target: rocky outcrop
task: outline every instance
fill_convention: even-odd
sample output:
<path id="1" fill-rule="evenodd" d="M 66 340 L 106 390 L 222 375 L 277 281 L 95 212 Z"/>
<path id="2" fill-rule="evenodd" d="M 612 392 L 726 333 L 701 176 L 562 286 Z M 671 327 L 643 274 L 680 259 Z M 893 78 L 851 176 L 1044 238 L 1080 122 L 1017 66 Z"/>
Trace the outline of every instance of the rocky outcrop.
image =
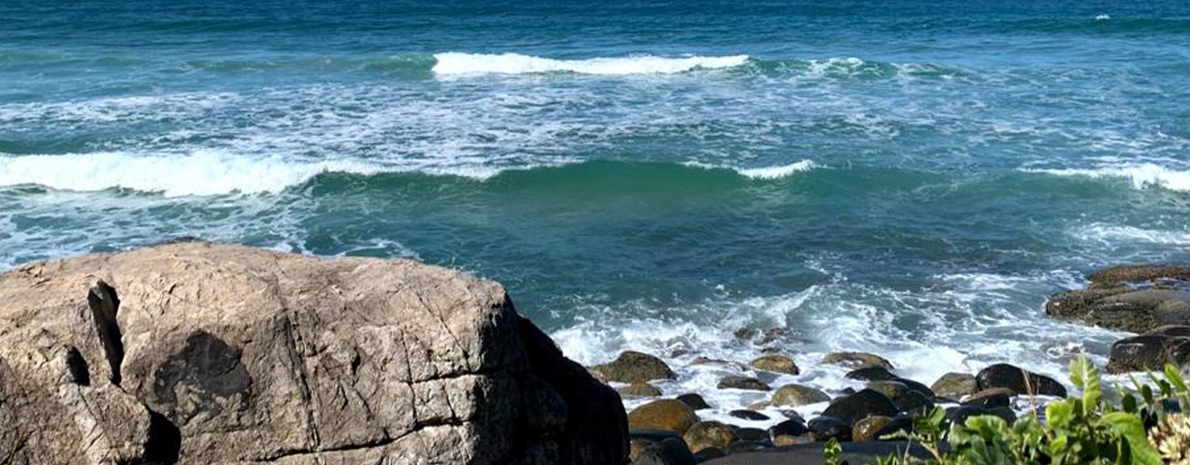
<path id="1" fill-rule="evenodd" d="M 190 242 L 115 254 L 101 254 L 26 266 L 0 275 L 0 417 L 6 425 L 0 436 L 0 456 L 6 464 L 124 463 L 429 464 L 624 464 L 628 454 L 627 424 L 618 395 L 561 354 L 548 337 L 516 312 L 504 290 L 496 283 L 410 261 L 359 258 L 321 259 L 242 247 Z"/>
<path id="2" fill-rule="evenodd" d="M 1190 325 L 1190 269 L 1174 266 L 1148 265 L 1110 268 L 1096 272 L 1088 277 L 1091 285 L 1088 289 L 1068 291 L 1054 295 L 1046 304 L 1046 314 L 1056 317 L 1074 319 L 1106 328 L 1137 333 L 1146 333 L 1164 325 Z"/>
<path id="3" fill-rule="evenodd" d="M 1111 348 L 1107 369 L 1108 373 L 1119 373 L 1141 371 L 1161 371 L 1166 363 L 1171 363 L 1179 367 L 1190 365 L 1190 337 L 1182 336 L 1175 336 L 1162 332 L 1156 332 L 1127 338 L 1115 342 Z M 1182 327 L 1166 327 L 1165 329 L 1176 334 L 1182 334 Z"/>

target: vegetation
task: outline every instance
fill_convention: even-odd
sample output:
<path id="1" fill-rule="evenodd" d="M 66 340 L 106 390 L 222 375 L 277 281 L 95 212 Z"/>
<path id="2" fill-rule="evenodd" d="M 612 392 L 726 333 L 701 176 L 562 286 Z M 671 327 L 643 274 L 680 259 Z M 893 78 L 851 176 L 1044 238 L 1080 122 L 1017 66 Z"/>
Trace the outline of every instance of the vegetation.
<path id="1" fill-rule="evenodd" d="M 1077 465 L 1085 464 L 1152 465 L 1190 465 L 1190 418 L 1181 413 L 1180 406 L 1190 405 L 1190 391 L 1176 367 L 1167 364 L 1162 377 L 1149 373 L 1150 385 L 1133 379 L 1138 395 L 1124 394 L 1118 407 L 1102 399 L 1099 373 L 1083 356 L 1070 363 L 1071 380 L 1083 395 L 1052 402 L 1023 416 L 1010 425 L 1004 419 L 993 416 L 970 417 L 962 424 L 950 425 L 942 408 L 936 408 L 916 418 L 912 433 L 902 432 L 888 437 L 906 439 L 921 446 L 928 454 L 928 459 L 913 457 L 907 453 L 877 460 L 877 465 Z M 827 445 L 824 453 L 827 465 L 839 465 L 840 446 L 833 441 Z"/>

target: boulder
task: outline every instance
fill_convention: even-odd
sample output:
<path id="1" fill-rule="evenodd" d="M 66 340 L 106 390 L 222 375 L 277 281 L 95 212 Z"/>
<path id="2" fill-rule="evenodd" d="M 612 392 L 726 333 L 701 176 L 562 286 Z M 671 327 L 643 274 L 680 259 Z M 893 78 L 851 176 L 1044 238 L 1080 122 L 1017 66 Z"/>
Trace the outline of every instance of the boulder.
<path id="1" fill-rule="evenodd" d="M 883 394 L 895 403 L 898 400 L 904 397 L 910 392 L 907 386 L 903 383 L 896 381 L 874 381 L 867 383 L 866 388 L 874 390 Z"/>
<path id="2" fill-rule="evenodd" d="M 742 409 L 737 409 L 729 412 L 728 414 L 733 417 L 751 421 L 762 421 L 769 420 L 770 417 L 754 410 Z"/>
<path id="3" fill-rule="evenodd" d="M 411 261 L 364 258 L 326 259 L 234 246 L 187 242 L 112 254 L 98 254 L 23 266 L 0 275 L 0 410 L 6 428 L 0 439 L 0 457 L 11 463 L 454 463 L 621 464 L 628 456 L 627 428 L 618 394 L 564 356 L 546 335 L 517 313 L 503 288 L 493 282 Z"/>
<path id="4" fill-rule="evenodd" d="M 749 377 L 731 375 L 721 379 L 717 386 L 718 389 L 739 389 L 744 390 L 767 391 L 772 390 L 769 386 L 758 379 Z"/>
<path id="5" fill-rule="evenodd" d="M 1016 366 L 1001 363 L 990 366 L 980 371 L 976 377 L 978 390 L 1000 387 L 1007 388 L 1019 395 L 1027 395 L 1031 392 L 1027 387 L 1031 387 L 1033 394 L 1066 397 L 1067 392 L 1064 386 L 1053 378 L 1028 372 Z M 1026 383 L 1026 373 L 1028 377 L 1028 383 Z"/>
<path id="6" fill-rule="evenodd" d="M 846 378 L 867 381 L 886 381 L 897 380 L 898 377 L 885 368 L 876 366 L 869 366 L 852 370 L 845 375 Z"/>
<path id="7" fill-rule="evenodd" d="M 1150 333 L 1160 326 L 1190 326 L 1190 282 L 1187 274 L 1190 270 L 1181 267 L 1159 266 L 1126 266 L 1099 271 L 1090 276 L 1091 285 L 1090 289 L 1067 291 L 1052 296 L 1046 305 L 1046 312 L 1051 316 L 1081 320 L 1086 323 L 1116 330 L 1138 333 Z"/>
<path id="8" fill-rule="evenodd" d="M 759 401 L 752 403 L 747 406 L 747 409 L 757 411 L 763 410 L 772 406 L 772 402 L 765 400 L 763 401 Z"/>
<path id="9" fill-rule="evenodd" d="M 908 391 L 904 396 L 894 400 L 894 404 L 899 411 L 913 413 L 923 412 L 933 407 L 933 403 L 932 398 L 925 395 L 917 391 Z"/>
<path id="10" fill-rule="evenodd" d="M 898 410 L 891 400 L 879 392 L 869 389 L 864 389 L 854 394 L 836 399 L 826 408 L 822 415 L 826 417 L 832 417 L 841 419 L 852 425 L 859 420 L 871 416 L 886 416 L 891 417 L 897 414 Z"/>
<path id="11" fill-rule="evenodd" d="M 976 380 L 975 376 L 964 373 L 946 373 L 931 385 L 930 388 L 937 396 L 954 399 L 960 399 L 975 392 L 976 386 Z"/>
<path id="12" fill-rule="evenodd" d="M 852 440 L 858 442 L 870 440 L 877 438 L 876 433 L 894 420 L 890 417 L 886 416 L 872 416 L 860 420 L 855 423 L 852 429 Z"/>
<path id="13" fill-rule="evenodd" d="M 817 441 L 826 441 L 833 438 L 839 441 L 851 441 L 852 428 L 850 423 L 842 419 L 831 417 L 821 416 L 811 420 L 807 425 L 812 437 Z"/>
<path id="14" fill-rule="evenodd" d="M 629 431 L 630 446 L 629 461 L 635 461 L 650 446 L 671 438 L 682 440 L 682 436 L 672 431 L 645 429 L 638 429 Z"/>
<path id="15" fill-rule="evenodd" d="M 662 392 L 657 388 L 648 383 L 642 382 L 634 383 L 617 389 L 617 392 L 624 397 L 657 397 L 662 395 Z"/>
<path id="16" fill-rule="evenodd" d="M 653 429 L 671 431 L 682 435 L 691 426 L 697 422 L 698 418 L 693 409 L 681 401 L 670 399 L 660 399 L 641 405 L 628 414 L 627 418 L 628 426 L 632 429 Z"/>
<path id="17" fill-rule="evenodd" d="M 764 430 L 758 428 L 748 427 L 740 427 L 735 430 L 737 436 L 741 441 L 756 442 L 765 442 L 768 438 L 768 433 Z"/>
<path id="18" fill-rule="evenodd" d="M 776 354 L 767 354 L 754 359 L 750 364 L 751 368 L 772 372 L 793 375 L 797 375 L 801 372 L 795 362 L 790 358 L 784 355 Z"/>
<path id="19" fill-rule="evenodd" d="M 912 417 L 908 415 L 899 415 L 873 433 L 872 439 L 877 440 L 884 440 L 885 437 L 901 432 L 912 432 L 914 428 L 914 422 Z"/>
<path id="20" fill-rule="evenodd" d="M 640 453 L 631 463 L 633 465 L 694 465 L 698 462 L 683 440 L 676 438 L 668 438 L 666 439 L 646 446 Z"/>
<path id="21" fill-rule="evenodd" d="M 691 451 L 697 453 L 709 448 L 727 449 L 731 444 L 737 440 L 736 434 L 733 428 L 720 422 L 714 421 L 704 421 L 695 424 L 688 429 L 683 436 L 683 438 Z"/>
<path id="22" fill-rule="evenodd" d="M 849 368 L 879 367 L 889 371 L 895 369 L 891 362 L 884 358 L 870 353 L 854 352 L 838 352 L 825 355 L 822 363 L 840 365 Z"/>
<path id="23" fill-rule="evenodd" d="M 1152 333 L 1126 338 L 1116 342 L 1112 346 L 1107 367 L 1108 373 L 1119 373 L 1141 371 L 1161 371 L 1166 363 L 1171 363 L 1180 366 L 1190 362 L 1190 337 L 1172 336 L 1161 333 Z"/>
<path id="24" fill-rule="evenodd" d="M 636 351 L 624 351 L 614 361 L 590 368 L 591 370 L 602 374 L 607 380 L 625 383 L 638 383 L 662 379 L 675 379 L 675 374 L 666 363 L 657 357 Z"/>
<path id="25" fill-rule="evenodd" d="M 811 387 L 795 384 L 787 384 L 777 389 L 772 398 L 772 405 L 776 406 L 797 407 L 817 403 L 826 402 L 830 400 L 830 396 L 821 391 Z"/>
<path id="26" fill-rule="evenodd" d="M 686 404 L 695 410 L 701 410 L 711 408 L 711 406 L 706 402 L 702 396 L 696 393 L 689 393 L 687 394 L 680 395 L 675 399 Z"/>
<path id="27" fill-rule="evenodd" d="M 809 430 L 803 421 L 799 419 L 789 419 L 776 424 L 768 428 L 769 438 L 776 444 L 779 436 L 800 437 L 808 434 Z"/>

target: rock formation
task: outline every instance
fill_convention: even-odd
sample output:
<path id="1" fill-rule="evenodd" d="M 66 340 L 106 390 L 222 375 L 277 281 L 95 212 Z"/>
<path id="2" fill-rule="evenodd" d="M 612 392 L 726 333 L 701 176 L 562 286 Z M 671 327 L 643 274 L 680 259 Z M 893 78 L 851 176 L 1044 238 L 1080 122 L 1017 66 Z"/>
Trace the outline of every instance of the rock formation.
<path id="1" fill-rule="evenodd" d="M 234 246 L 189 242 L 114 254 L 100 254 L 25 266 L 0 275 L 0 422 L 0 462 L 17 464 L 252 463 L 301 464 L 624 464 L 628 455 L 627 421 L 618 395 L 564 356 L 543 332 L 517 314 L 504 290 L 496 283 L 411 261 L 358 258 L 323 259 Z"/>

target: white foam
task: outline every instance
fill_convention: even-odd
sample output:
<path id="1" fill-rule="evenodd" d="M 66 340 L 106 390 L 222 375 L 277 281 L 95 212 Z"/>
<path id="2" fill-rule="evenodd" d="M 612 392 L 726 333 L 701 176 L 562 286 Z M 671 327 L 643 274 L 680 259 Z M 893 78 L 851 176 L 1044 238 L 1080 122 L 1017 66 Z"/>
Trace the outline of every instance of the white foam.
<path id="1" fill-rule="evenodd" d="M 297 185 L 323 172 L 344 172 L 370 174 L 382 171 L 381 167 L 352 161 L 290 162 L 278 159 L 265 159 L 233 156 L 211 151 L 202 151 L 186 155 L 139 156 L 120 152 L 81 154 L 16 156 L 0 157 L 0 186 L 35 184 L 60 190 L 77 191 L 95 191 L 121 187 L 140 191 L 161 193 L 167 196 L 199 196 L 238 193 L 248 194 L 280 191 L 289 186 Z"/>
<path id="2" fill-rule="evenodd" d="M 1107 245 L 1123 242 L 1135 242 L 1165 245 L 1190 245 L 1190 232 L 1185 231 L 1144 229 L 1130 226 L 1107 225 L 1099 223 L 1073 230 L 1072 235 L 1084 241 L 1101 243 Z"/>
<path id="3" fill-rule="evenodd" d="M 1023 171 L 1049 174 L 1061 176 L 1077 176 L 1095 178 L 1123 178 L 1130 179 L 1135 188 L 1158 187 L 1179 191 L 1190 192 L 1190 171 L 1175 170 L 1150 163 L 1143 164 L 1118 166 L 1106 166 L 1090 169 L 1025 169 Z"/>
<path id="4" fill-rule="evenodd" d="M 1095 20 L 1098 21 L 1104 21 L 1112 19 L 1109 15 L 1105 14 L 1100 14 L 1096 16 Z"/>
<path id="5" fill-rule="evenodd" d="M 560 60 L 513 53 L 495 54 L 479 54 L 448 52 L 433 55 L 437 61 L 433 68 L 434 73 L 440 75 L 483 74 L 521 74 L 559 72 L 600 75 L 667 74 L 679 73 L 699 69 L 717 69 L 735 67 L 747 62 L 749 56 L 741 55 L 712 57 L 694 56 L 672 58 L 647 55 L 616 58 L 596 58 L 576 60 Z"/>
<path id="6" fill-rule="evenodd" d="M 739 173 L 747 177 L 755 179 L 775 179 L 787 177 L 794 174 L 809 171 L 819 167 L 813 160 L 800 160 L 802 161 L 786 165 L 746 169 L 736 169 Z"/>

